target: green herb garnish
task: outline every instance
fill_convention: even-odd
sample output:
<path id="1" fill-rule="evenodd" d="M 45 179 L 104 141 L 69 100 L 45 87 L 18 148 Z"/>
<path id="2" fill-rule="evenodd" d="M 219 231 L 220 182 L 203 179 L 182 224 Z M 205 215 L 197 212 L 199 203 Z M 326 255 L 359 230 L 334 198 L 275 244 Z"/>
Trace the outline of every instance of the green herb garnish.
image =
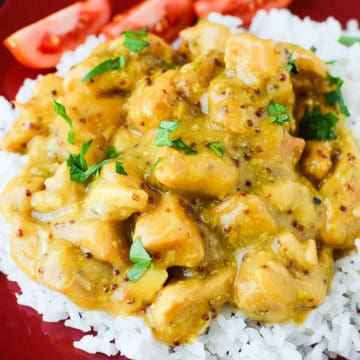
<path id="1" fill-rule="evenodd" d="M 130 251 L 130 259 L 134 264 L 127 272 L 126 274 L 129 280 L 133 282 L 137 282 L 149 268 L 153 268 L 154 264 L 151 257 L 144 247 L 141 241 L 141 237 L 137 237 L 131 246 Z"/>
<path id="2" fill-rule="evenodd" d="M 202 63 L 200 60 L 199 62 L 197 62 L 193 65 L 193 69 L 191 69 L 195 72 L 198 70 Z"/>
<path id="3" fill-rule="evenodd" d="M 175 69 L 176 67 L 176 65 L 172 63 L 165 60 L 162 60 L 162 65 L 169 69 Z"/>
<path id="4" fill-rule="evenodd" d="M 338 60 L 332 60 L 330 61 L 326 61 L 325 64 L 330 65 L 335 65 L 337 61 Z"/>
<path id="5" fill-rule="evenodd" d="M 84 143 L 83 143 L 79 154 L 70 154 L 67 160 L 67 164 L 70 169 L 70 179 L 75 182 L 82 183 L 89 179 L 94 174 L 96 179 L 98 176 L 101 168 L 112 160 L 111 158 L 106 159 L 95 165 L 88 167 L 87 160 L 86 162 L 85 156 L 93 141 L 94 140 L 90 140 Z M 115 165 L 116 172 L 119 174 L 127 175 L 126 171 L 125 171 L 120 162 L 116 162 Z"/>
<path id="6" fill-rule="evenodd" d="M 360 42 L 360 37 L 342 36 L 341 36 L 338 41 L 340 43 L 346 46 L 350 47 L 355 44 L 353 43 Z"/>
<path id="7" fill-rule="evenodd" d="M 209 149 L 213 151 L 217 156 L 221 158 L 225 156 L 226 152 L 223 145 L 219 142 L 209 142 L 208 145 Z"/>
<path id="8" fill-rule="evenodd" d="M 123 155 L 124 153 L 124 151 L 117 152 L 114 146 L 110 146 L 107 151 L 107 158 L 110 159 L 116 159 Z"/>
<path id="9" fill-rule="evenodd" d="M 307 108 L 305 111 L 300 123 L 300 136 L 307 140 L 317 139 L 322 140 L 333 140 L 337 138 L 336 129 L 336 123 L 340 120 L 333 112 L 329 112 L 325 114 L 322 114 L 319 106 L 315 105 L 311 112 Z"/>
<path id="10" fill-rule="evenodd" d="M 162 158 L 160 157 L 158 157 L 156 161 L 149 167 L 147 171 L 150 172 L 154 171 L 158 164 L 161 162 Z"/>
<path id="11" fill-rule="evenodd" d="M 287 63 L 286 66 L 287 71 L 292 73 L 297 74 L 299 73 L 299 70 L 295 62 L 295 59 L 293 57 L 293 53 L 291 53 Z"/>
<path id="12" fill-rule="evenodd" d="M 268 115 L 272 116 L 273 117 L 269 120 L 271 124 L 275 123 L 281 125 L 279 126 L 283 126 L 285 123 L 290 121 L 290 117 L 287 113 L 287 108 L 283 105 L 279 103 L 275 103 L 272 99 L 267 108 Z"/>
<path id="13" fill-rule="evenodd" d="M 95 77 L 104 73 L 109 72 L 115 70 L 124 68 L 126 64 L 126 57 L 122 55 L 116 58 L 106 60 L 98 65 L 84 76 L 80 81 L 84 82 Z"/>
<path id="14" fill-rule="evenodd" d="M 124 168 L 122 163 L 118 161 L 116 161 L 115 164 L 115 169 L 117 174 L 126 175 L 128 175 Z"/>
<path id="15" fill-rule="evenodd" d="M 157 133 L 157 137 L 155 143 L 157 147 L 166 146 L 184 150 L 186 155 L 192 155 L 197 153 L 197 151 L 186 145 L 181 138 L 175 139 L 177 140 L 172 140 L 169 138 L 170 134 L 174 131 L 181 125 L 181 121 L 161 121 L 158 128 Z"/>
<path id="16" fill-rule="evenodd" d="M 310 51 L 313 51 L 311 52 L 316 53 L 317 49 L 315 46 L 311 46 Z"/>
<path id="17" fill-rule="evenodd" d="M 70 131 L 69 131 L 67 140 L 70 144 L 74 145 L 75 132 L 73 131 L 72 126 L 72 122 L 71 118 L 67 115 L 65 107 L 60 103 L 56 101 L 52 96 L 51 99 L 54 105 L 54 110 L 57 115 L 61 117 L 66 121 L 70 128 Z"/>
<path id="18" fill-rule="evenodd" d="M 345 104 L 341 91 L 341 88 L 343 84 L 343 80 L 339 77 L 335 77 L 330 74 L 328 74 L 328 79 L 330 87 L 331 86 L 336 85 L 336 89 L 325 94 L 326 104 L 329 105 L 333 105 L 337 103 L 339 107 L 340 112 L 344 115 L 346 116 L 350 116 L 350 112 Z"/>
<path id="19" fill-rule="evenodd" d="M 123 34 L 125 35 L 124 46 L 129 50 L 133 52 L 140 52 L 150 45 L 151 44 L 147 41 L 140 38 L 143 37 L 147 35 L 149 30 L 143 29 L 140 30 L 124 31 Z"/>

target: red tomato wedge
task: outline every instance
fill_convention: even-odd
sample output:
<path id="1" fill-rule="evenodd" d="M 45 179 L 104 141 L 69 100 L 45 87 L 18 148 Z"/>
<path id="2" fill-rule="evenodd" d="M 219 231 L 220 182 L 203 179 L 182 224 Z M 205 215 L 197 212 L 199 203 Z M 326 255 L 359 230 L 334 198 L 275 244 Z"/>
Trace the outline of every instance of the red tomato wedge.
<path id="1" fill-rule="evenodd" d="M 176 38 L 180 30 L 192 24 L 195 19 L 191 0 L 149 0 L 132 7 L 127 11 L 114 17 L 113 21 L 104 27 L 102 31 L 109 40 L 117 37 L 125 30 L 147 29 L 152 32 L 160 36 L 170 42 Z"/>
<path id="2" fill-rule="evenodd" d="M 88 35 L 97 32 L 109 21 L 111 13 L 110 0 L 87 0 L 77 2 L 34 23 L 21 29 L 5 39 L 4 44 L 19 62 L 28 67 L 42 69 L 55 67 L 64 51 L 73 49 L 85 40 Z"/>
<path id="3" fill-rule="evenodd" d="M 283 8 L 288 6 L 293 0 L 220 0 L 199 0 L 195 2 L 194 7 L 196 14 L 201 18 L 205 17 L 211 12 L 219 12 L 223 14 L 236 16 L 240 17 L 243 21 L 244 26 L 249 25 L 253 17 L 259 9 L 269 10 L 272 8 Z"/>

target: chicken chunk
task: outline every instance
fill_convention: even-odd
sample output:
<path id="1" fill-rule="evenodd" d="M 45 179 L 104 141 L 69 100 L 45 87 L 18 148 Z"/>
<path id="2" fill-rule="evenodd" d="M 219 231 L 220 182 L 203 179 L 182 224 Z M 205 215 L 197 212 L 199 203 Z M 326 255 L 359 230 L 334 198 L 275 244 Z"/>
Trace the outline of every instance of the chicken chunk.
<path id="1" fill-rule="evenodd" d="M 31 99 L 26 104 L 16 103 L 17 108 L 20 109 L 20 115 L 13 125 L 11 131 L 7 133 L 2 140 L 1 147 L 4 150 L 10 152 L 17 152 L 24 153 L 27 145 L 30 140 L 37 135 L 47 133 L 50 125 L 56 116 L 51 98 L 53 96 L 57 96 L 63 94 L 62 85 L 63 79 L 53 74 L 49 74 L 40 79 L 35 88 Z"/>
<path id="2" fill-rule="evenodd" d="M 86 249 L 93 256 L 100 260 L 106 261 L 118 267 L 127 267 L 129 264 L 129 245 L 126 239 L 122 224 L 111 222 L 103 222 L 95 219 L 93 220 L 77 220 L 64 223 L 55 223 L 52 227 L 54 238 L 67 240 L 77 246 L 80 246 Z"/>
<path id="3" fill-rule="evenodd" d="M 203 19 L 194 26 L 181 31 L 180 33 L 180 37 L 182 41 L 179 51 L 187 55 L 190 60 L 195 60 L 194 59 L 210 50 L 214 49 L 225 50 L 226 39 L 230 36 L 230 32 L 229 28 L 225 26 L 220 24 L 210 23 Z"/>
<path id="4" fill-rule="evenodd" d="M 272 216 L 266 206 L 264 202 L 254 195 L 240 192 L 227 198 L 223 201 L 209 208 L 204 210 L 203 215 L 205 221 L 224 233 L 225 237 L 231 241 L 234 245 L 243 246 L 249 243 L 258 242 L 265 237 L 262 236 L 276 233 L 277 226 Z"/>
<path id="5" fill-rule="evenodd" d="M 358 150 L 352 137 L 344 131 L 340 131 L 338 141 L 342 147 L 342 153 L 341 158 L 335 166 L 334 172 L 328 178 L 320 190 L 320 194 L 326 199 L 324 203 L 326 210 L 326 219 L 320 230 L 320 235 L 321 239 L 325 244 L 334 248 L 345 249 L 351 249 L 354 245 L 354 239 L 360 236 L 360 176 L 360 155 Z"/>
<path id="6" fill-rule="evenodd" d="M 204 257 L 205 252 L 204 241 L 192 220 L 187 216 L 185 208 L 185 203 L 177 196 L 173 194 L 164 195 L 156 208 L 150 212 L 139 217 L 136 222 L 134 233 L 134 238 L 140 237 L 145 248 L 152 254 L 156 254 L 155 261 L 167 267 L 172 266 L 179 266 L 194 267 L 200 264 Z"/>
<path id="7" fill-rule="evenodd" d="M 276 252 L 262 250 L 245 254 L 242 260 L 235 286 L 235 304 L 248 316 L 261 321 L 274 322 L 300 318 L 305 310 L 308 310 L 322 303 L 327 291 L 329 281 L 332 277 L 333 261 L 331 253 L 328 249 L 322 249 L 318 259 L 313 239 L 300 245 L 294 236 L 282 235 L 280 242 L 285 241 L 287 246 L 275 245 Z M 299 258 L 305 252 L 308 257 L 306 262 Z M 299 253 L 293 252 L 300 246 L 303 251 Z"/>
<path id="8" fill-rule="evenodd" d="M 316 183 L 318 183 L 325 179 L 329 174 L 331 170 L 332 166 L 332 158 L 331 160 L 332 148 L 328 141 L 311 140 L 306 142 L 306 145 L 301 159 L 300 164 L 301 169 L 306 176 L 311 180 Z"/>
<path id="9" fill-rule="evenodd" d="M 114 162 L 110 162 L 103 167 L 99 177 L 90 190 L 84 202 L 85 212 L 85 217 L 91 219 L 98 219 L 103 221 L 126 220 L 131 214 L 145 210 L 148 202 L 148 195 L 141 180 L 137 177 L 130 164 L 122 164 L 129 175 L 117 174 L 115 171 L 115 166 Z"/>
<path id="10" fill-rule="evenodd" d="M 162 160 L 158 165 L 154 171 L 154 175 L 159 182 L 169 188 L 177 191 L 220 198 L 224 198 L 228 194 L 235 190 L 239 176 L 239 170 L 236 165 L 229 158 L 220 158 L 209 152 L 204 152 L 194 155 L 186 155 L 180 151 L 169 148 L 161 148 L 159 154 Z"/>
<path id="11" fill-rule="evenodd" d="M 153 305 L 152 305 L 148 314 L 148 321 L 156 337 L 169 344 L 176 345 L 190 342 L 196 338 L 208 325 L 212 317 L 215 316 L 224 303 L 230 300 L 233 290 L 234 273 L 230 267 L 226 269 L 220 269 L 218 273 L 211 276 L 205 280 L 195 279 L 184 280 L 167 286 L 161 291 Z"/>
<path id="12" fill-rule="evenodd" d="M 71 182 L 69 169 L 65 161 L 58 168 L 54 176 L 46 179 L 45 184 L 45 190 L 34 193 L 31 199 L 31 205 L 34 210 L 43 213 L 54 211 L 64 207 L 72 203 L 77 203 L 82 195 L 84 194 L 85 189 L 85 185 L 72 181 Z M 64 189 L 66 189 L 66 193 L 64 193 Z"/>
<path id="13" fill-rule="evenodd" d="M 289 180 L 284 180 L 262 186 L 261 194 L 277 212 L 278 218 L 281 224 L 293 232 L 302 239 L 311 238 L 315 238 L 321 224 L 319 220 L 323 218 L 322 207 L 314 203 L 315 191 L 300 182 Z"/>

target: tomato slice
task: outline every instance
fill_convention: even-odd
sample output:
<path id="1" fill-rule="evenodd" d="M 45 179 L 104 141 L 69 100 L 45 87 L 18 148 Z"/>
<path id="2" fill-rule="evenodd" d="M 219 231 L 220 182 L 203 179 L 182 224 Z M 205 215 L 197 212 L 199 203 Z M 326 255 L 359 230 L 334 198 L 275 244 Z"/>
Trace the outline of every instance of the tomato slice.
<path id="1" fill-rule="evenodd" d="M 5 45 L 19 62 L 28 67 L 35 68 L 50 68 L 55 67 L 64 51 L 73 49 L 85 40 L 88 35 L 97 32 L 109 21 L 111 13 L 110 0 L 87 0 L 77 2 L 34 23 L 21 29 L 8 37 L 4 42 Z"/>
<path id="2" fill-rule="evenodd" d="M 259 9 L 269 10 L 272 8 L 283 8 L 288 6 L 293 0 L 224 0 L 220 1 L 216 0 L 197 0 L 194 4 L 194 8 L 196 13 L 200 18 L 204 18 L 211 12 L 219 12 L 223 14 L 237 16 L 241 18 L 245 26 L 250 24 L 251 20 Z"/>
<path id="3" fill-rule="evenodd" d="M 102 31 L 109 40 L 117 37 L 125 30 L 147 29 L 152 32 L 160 36 L 169 42 L 173 40 L 177 37 L 180 30 L 192 24 L 195 19 L 191 0 L 149 0 L 134 6 L 124 13 L 115 16 L 111 23 L 105 26 Z"/>

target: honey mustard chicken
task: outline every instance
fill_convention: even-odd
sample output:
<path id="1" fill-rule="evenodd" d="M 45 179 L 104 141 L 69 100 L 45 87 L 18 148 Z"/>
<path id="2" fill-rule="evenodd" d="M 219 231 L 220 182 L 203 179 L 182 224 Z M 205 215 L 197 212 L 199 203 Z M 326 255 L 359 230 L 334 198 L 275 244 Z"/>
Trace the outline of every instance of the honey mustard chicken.
<path id="1" fill-rule="evenodd" d="M 340 85 L 314 53 L 291 44 L 259 39 L 248 33 L 232 35 L 226 27 L 202 21 L 181 33 L 182 44 L 176 51 L 161 39 L 144 31 L 128 32 L 116 39 L 99 45 L 88 58 L 72 68 L 64 79 L 52 74 L 44 76 L 38 83 L 30 101 L 17 104 L 20 116 L 2 140 L 2 150 L 27 155 L 27 162 L 22 172 L 9 182 L 1 197 L 1 213 L 12 224 L 11 255 L 21 269 L 31 278 L 66 295 L 78 305 L 87 309 L 107 310 L 114 315 L 143 317 L 157 338 L 172 345 L 192 342 L 226 303 L 258 321 L 277 322 L 303 319 L 307 311 L 321 304 L 331 283 L 334 257 L 353 248 L 355 238 L 360 235 L 360 172 L 359 153 L 353 138 L 344 125 L 347 109 L 343 102 L 331 100 L 331 94 L 340 94 Z"/>

